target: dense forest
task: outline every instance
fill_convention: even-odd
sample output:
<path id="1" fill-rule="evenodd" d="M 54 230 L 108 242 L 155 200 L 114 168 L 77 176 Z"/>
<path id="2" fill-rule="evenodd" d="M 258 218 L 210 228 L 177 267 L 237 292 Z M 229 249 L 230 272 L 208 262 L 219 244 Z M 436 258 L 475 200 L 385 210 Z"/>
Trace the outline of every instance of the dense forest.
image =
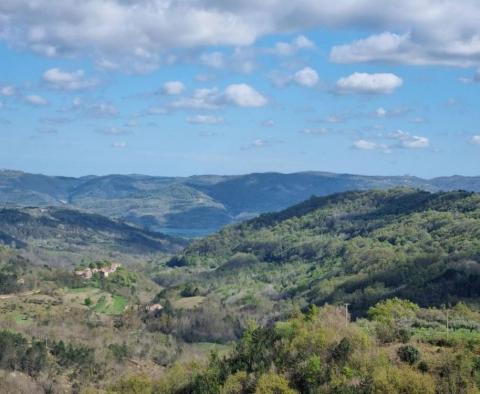
<path id="1" fill-rule="evenodd" d="M 465 300 L 475 301 L 480 294 L 480 194 L 465 192 L 432 193 L 407 189 L 394 189 L 389 191 L 352 192 L 324 197 L 313 197 L 307 201 L 279 213 L 266 214 L 236 226 L 231 226 L 186 248 L 184 252 L 169 261 L 168 266 L 201 271 L 205 277 L 220 280 L 233 272 L 250 272 L 258 281 L 272 286 L 279 299 L 304 297 L 309 303 L 320 304 L 349 302 L 355 315 L 364 314 L 369 307 L 384 298 L 396 296 L 413 300 L 423 306 L 447 304 Z"/>

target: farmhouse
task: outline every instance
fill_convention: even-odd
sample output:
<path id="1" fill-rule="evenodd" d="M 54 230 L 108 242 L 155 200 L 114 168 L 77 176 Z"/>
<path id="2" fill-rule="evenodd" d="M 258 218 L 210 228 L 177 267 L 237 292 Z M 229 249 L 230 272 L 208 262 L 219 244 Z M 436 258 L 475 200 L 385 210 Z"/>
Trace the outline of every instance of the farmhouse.
<path id="1" fill-rule="evenodd" d="M 98 273 L 102 277 L 106 278 L 112 273 L 116 272 L 116 271 L 120 265 L 121 264 L 113 262 L 108 266 L 109 265 L 98 267 L 89 267 L 81 269 L 76 269 L 75 271 L 75 275 L 78 276 L 88 279 L 92 278 L 93 274 Z"/>
<path id="2" fill-rule="evenodd" d="M 146 306 L 146 311 L 150 313 L 156 312 L 162 310 L 163 308 L 163 306 L 162 305 L 158 303 L 156 303 Z"/>

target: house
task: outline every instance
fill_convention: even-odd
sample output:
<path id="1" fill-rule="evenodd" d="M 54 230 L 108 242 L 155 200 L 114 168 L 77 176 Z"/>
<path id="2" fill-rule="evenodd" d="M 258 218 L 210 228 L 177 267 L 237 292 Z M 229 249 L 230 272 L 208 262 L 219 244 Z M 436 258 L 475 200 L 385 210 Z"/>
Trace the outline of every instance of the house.
<path id="1" fill-rule="evenodd" d="M 154 304 L 153 304 L 146 306 L 146 311 L 150 313 L 153 313 L 159 311 L 163 309 L 163 306 L 161 304 L 157 303 L 156 303 Z"/>
<path id="2" fill-rule="evenodd" d="M 102 277 L 106 278 L 112 273 L 116 272 L 116 270 L 120 267 L 120 263 L 111 263 L 110 266 L 103 267 L 99 268 L 90 268 L 90 267 L 83 269 L 79 270 L 75 270 L 75 275 L 88 279 L 92 278 L 93 274 L 98 273 Z"/>

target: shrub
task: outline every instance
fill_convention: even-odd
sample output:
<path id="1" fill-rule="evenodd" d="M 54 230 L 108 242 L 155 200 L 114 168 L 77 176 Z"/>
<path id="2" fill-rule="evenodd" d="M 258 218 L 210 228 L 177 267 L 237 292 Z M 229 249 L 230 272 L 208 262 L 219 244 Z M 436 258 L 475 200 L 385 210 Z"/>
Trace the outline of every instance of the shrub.
<path id="1" fill-rule="evenodd" d="M 334 348 L 332 352 L 332 359 L 339 364 L 342 365 L 346 363 L 353 350 L 353 347 L 351 343 L 348 338 L 343 338 Z"/>
<path id="2" fill-rule="evenodd" d="M 411 365 L 415 364 L 420 358 L 420 353 L 418 349 L 413 346 L 409 345 L 405 345 L 407 346 L 402 346 L 397 350 L 397 354 L 401 361 L 408 363 Z"/>
<path id="3" fill-rule="evenodd" d="M 425 361 L 420 361 L 419 365 L 418 363 L 418 368 L 421 372 L 425 373 L 429 371 L 430 368 L 429 367 L 428 363 Z"/>

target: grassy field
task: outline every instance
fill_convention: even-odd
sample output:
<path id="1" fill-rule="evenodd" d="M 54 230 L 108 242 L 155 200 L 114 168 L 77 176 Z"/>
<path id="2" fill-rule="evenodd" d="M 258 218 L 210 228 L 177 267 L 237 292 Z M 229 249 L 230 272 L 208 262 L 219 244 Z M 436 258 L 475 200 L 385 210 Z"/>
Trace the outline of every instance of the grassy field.
<path id="1" fill-rule="evenodd" d="M 127 299 L 123 297 L 118 295 L 114 295 L 104 294 L 99 298 L 97 302 L 93 308 L 97 313 L 101 313 L 109 315 L 118 315 L 122 314 L 126 307 L 128 303 Z"/>
<path id="2" fill-rule="evenodd" d="M 193 297 L 185 297 L 174 301 L 173 304 L 174 308 L 179 309 L 193 309 L 197 307 L 204 301 L 206 297 L 202 296 L 195 296 Z"/>

